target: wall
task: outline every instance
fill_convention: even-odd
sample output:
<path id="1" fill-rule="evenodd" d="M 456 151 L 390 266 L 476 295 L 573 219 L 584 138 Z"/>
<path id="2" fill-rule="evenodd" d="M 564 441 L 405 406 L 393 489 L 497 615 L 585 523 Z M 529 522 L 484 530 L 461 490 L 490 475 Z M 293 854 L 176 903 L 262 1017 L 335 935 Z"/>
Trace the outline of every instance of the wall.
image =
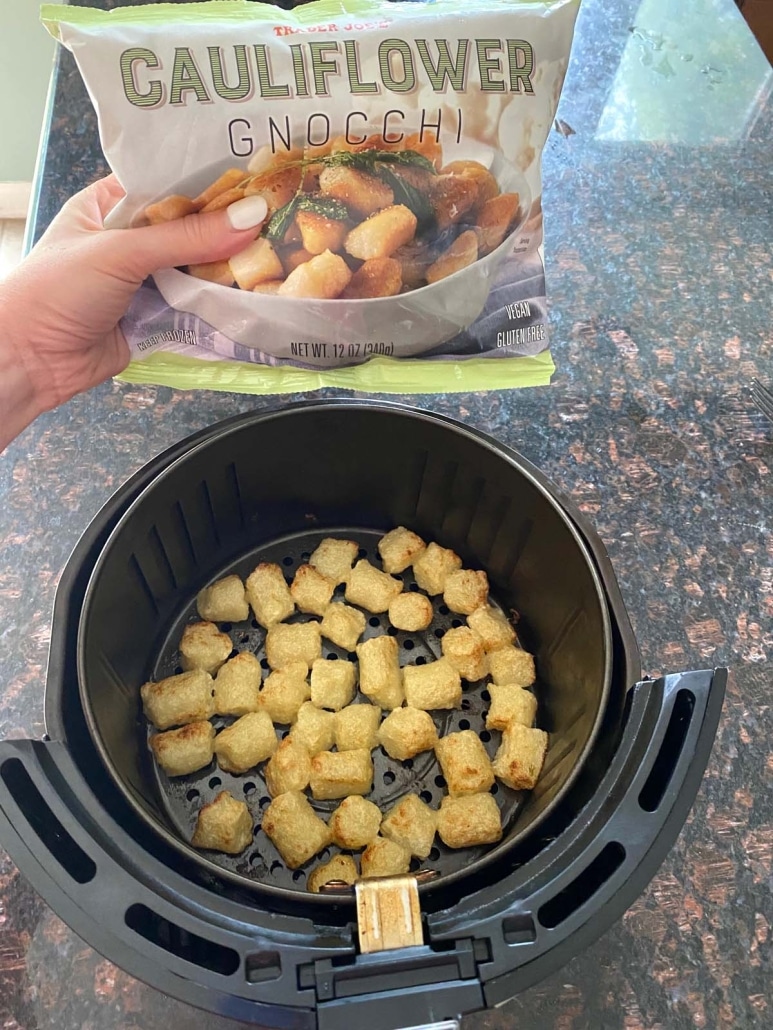
<path id="1" fill-rule="evenodd" d="M 0 0 L 0 183 L 12 181 L 30 181 L 33 174 L 55 44 L 39 21 L 39 0 Z"/>

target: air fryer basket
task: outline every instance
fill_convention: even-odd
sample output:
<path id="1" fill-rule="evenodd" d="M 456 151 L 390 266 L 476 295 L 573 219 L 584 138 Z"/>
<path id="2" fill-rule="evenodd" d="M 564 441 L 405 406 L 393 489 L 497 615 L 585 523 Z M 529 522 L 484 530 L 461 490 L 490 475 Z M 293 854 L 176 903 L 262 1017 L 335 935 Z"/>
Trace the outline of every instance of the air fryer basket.
<path id="1" fill-rule="evenodd" d="M 67 564 L 57 590 L 46 684 L 46 739 L 0 741 L 0 843 L 45 901 L 82 939 L 127 972 L 167 994 L 216 1014 L 259 1026 L 301 1030 L 347 1030 L 354 1025 L 383 1030 L 426 1024 L 499 1005 L 556 971 L 608 929 L 644 889 L 675 840 L 695 798 L 710 753 L 722 707 L 727 670 L 687 671 L 641 682 L 638 650 L 608 556 L 586 519 L 534 467 L 481 434 L 444 418 L 382 405 L 417 425 L 424 421 L 478 441 L 480 466 L 489 483 L 496 465 L 481 453 L 496 452 L 553 498 L 579 532 L 603 582 L 612 623 L 613 683 L 596 740 L 561 803 L 537 814 L 515 842 L 502 844 L 466 874 L 461 892 L 454 872 L 440 877 L 449 888 L 422 887 L 423 945 L 375 954 L 358 953 L 351 900 L 319 899 L 305 891 L 260 887 L 248 877 L 224 871 L 194 852 L 115 775 L 106 775 L 103 743 L 87 724 L 78 680 L 79 629 L 89 583 L 115 528 L 139 498 L 190 453 L 199 456 L 209 443 L 275 415 L 242 415 L 203 431 L 156 457 L 117 491 L 88 527 Z M 153 627 L 154 639 L 138 639 L 149 662 L 164 652 L 165 630 Z M 361 410 L 352 400 L 289 406 L 287 413 L 310 409 Z M 236 563 L 257 545 L 254 538 L 233 548 Z M 165 613 L 167 630 L 186 615 L 183 600 L 176 615 Z M 214 481 L 209 480 L 211 511 L 219 510 Z M 368 540 L 381 531 L 355 522 Z M 114 610 L 118 626 L 133 613 Z M 452 506 L 453 489 L 446 484 L 446 510 Z M 458 447 L 451 445 L 447 460 L 458 461 Z M 295 540 L 320 532 L 304 527 Z M 398 516 L 410 506 L 388 507 Z M 138 541 L 154 522 L 146 519 Z M 134 726 L 141 747 L 142 723 Z"/>
<path id="2" fill-rule="evenodd" d="M 146 728 L 140 714 L 139 685 L 149 677 L 173 673 L 180 630 L 193 615 L 192 602 L 201 586 L 230 570 L 246 575 L 259 560 L 280 561 L 289 575 L 324 535 L 343 534 L 359 541 L 371 560 L 377 561 L 376 541 L 383 532 L 401 523 L 458 552 L 467 564 L 487 570 L 496 602 L 523 615 L 517 627 L 523 645 L 538 656 L 539 725 L 550 732 L 545 769 L 536 789 L 524 798 L 499 786 L 498 798 L 508 832 L 498 847 L 472 854 L 437 847 L 427 864 L 441 875 L 425 891 L 472 873 L 532 832 L 558 804 L 579 773 L 598 732 L 610 692 L 612 655 L 609 612 L 597 571 L 574 525 L 546 490 L 512 454 L 444 419 L 391 405 L 300 405 L 229 425 L 185 453 L 143 491 L 118 524 L 98 560 L 87 591 L 79 629 L 78 667 L 82 706 L 101 758 L 137 813 L 171 844 L 192 856 L 188 841 L 198 807 L 225 786 L 246 800 L 258 825 L 267 796 L 260 776 L 229 777 L 214 766 L 204 774 L 170 782 L 152 766 L 146 747 Z M 269 898 L 289 900 L 305 887 L 304 872 L 289 874 L 262 833 L 251 848 L 235 860 L 198 852 L 195 860 Z M 384 806 L 411 789 L 438 803 L 443 788 L 433 757 L 420 755 L 413 763 L 394 763 L 377 749 L 374 800 Z M 437 601 L 436 618 L 428 634 L 398 634 L 402 662 L 427 660 L 439 654 L 439 635 L 454 619 Z M 467 689 L 464 708 L 438 723 L 444 733 L 467 725 L 483 733 L 483 684 Z M 249 623 L 229 627 L 236 648 L 261 653 L 263 631 Z M 368 624 L 368 634 L 386 631 L 384 619 Z"/>

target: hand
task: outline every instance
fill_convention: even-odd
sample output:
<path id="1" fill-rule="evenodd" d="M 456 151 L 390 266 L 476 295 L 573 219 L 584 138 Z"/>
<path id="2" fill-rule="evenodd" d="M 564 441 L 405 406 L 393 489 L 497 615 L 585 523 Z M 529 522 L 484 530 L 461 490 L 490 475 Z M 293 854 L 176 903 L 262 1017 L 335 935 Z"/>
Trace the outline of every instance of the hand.
<path id="1" fill-rule="evenodd" d="M 104 230 L 104 219 L 124 194 L 115 176 L 97 181 L 67 202 L 32 252 L 0 286 L 0 449 L 42 411 L 49 410 L 123 370 L 129 361 L 129 349 L 117 325 L 144 279 L 158 269 L 228 258 L 249 244 L 257 235 L 267 214 L 264 200 L 256 195 L 237 202 L 227 209 L 142 228 Z"/>

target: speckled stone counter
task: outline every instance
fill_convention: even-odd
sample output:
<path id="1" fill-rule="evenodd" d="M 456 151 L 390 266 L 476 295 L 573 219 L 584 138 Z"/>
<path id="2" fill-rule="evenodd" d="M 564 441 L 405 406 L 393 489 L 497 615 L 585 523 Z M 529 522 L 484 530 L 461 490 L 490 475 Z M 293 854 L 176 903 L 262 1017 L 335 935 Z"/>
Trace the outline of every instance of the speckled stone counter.
<path id="1" fill-rule="evenodd" d="M 496 1011 L 466 1019 L 465 1030 L 662 1030 L 763 1028 L 773 1026 L 773 588 L 773 427 L 755 412 L 744 390 L 752 375 L 773 376 L 773 178 L 773 75 L 731 0 L 702 0 L 682 6 L 664 0 L 587 0 L 580 17 L 573 59 L 556 125 L 545 151 L 546 256 L 556 374 L 551 387 L 506 393 L 418 397 L 416 403 L 464 419 L 520 450 L 559 484 L 595 523 L 610 551 L 649 674 L 725 664 L 732 672 L 716 748 L 691 817 L 659 874 L 619 924 L 556 975 Z M 245 397 L 109 384 L 38 420 L 0 459 L 0 738 L 43 734 L 43 694 L 52 605 L 58 577 L 78 537 L 113 489 L 167 445 L 226 416 L 272 403 Z M 5 1030 L 160 1030 L 169 1026 L 222 1030 L 238 1025 L 185 1007 L 130 978 L 87 947 L 42 902 L 7 858 L 0 854 L 0 1026 Z M 37 236 L 67 197 L 103 171 L 94 114 L 69 56 L 61 55 L 38 185 Z"/>

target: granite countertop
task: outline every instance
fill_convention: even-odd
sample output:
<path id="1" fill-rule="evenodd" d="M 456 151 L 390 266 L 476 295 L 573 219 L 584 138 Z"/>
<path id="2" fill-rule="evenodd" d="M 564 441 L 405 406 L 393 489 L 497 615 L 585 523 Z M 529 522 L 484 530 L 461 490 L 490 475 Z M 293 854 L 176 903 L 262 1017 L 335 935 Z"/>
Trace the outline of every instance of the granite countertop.
<path id="1" fill-rule="evenodd" d="M 564 1030 L 725 1030 L 773 1025 L 773 705 L 773 428 L 753 408 L 744 390 L 753 375 L 773 376 L 772 72 L 731 1 L 585 0 L 558 119 L 544 156 L 546 249 L 551 328 L 557 372 L 550 387 L 511 392 L 411 398 L 413 402 L 463 419 L 519 450 L 544 470 L 594 522 L 609 549 L 649 674 L 718 665 L 731 667 L 727 699 L 713 756 L 691 817 L 659 873 L 618 925 L 554 976 L 496 1011 L 468 1018 L 464 1028 Z M 43 734 L 43 690 L 54 592 L 67 556 L 94 514 L 117 486 L 164 447 L 226 416 L 273 403 L 239 395 L 191 393 L 110 383 L 37 420 L 0 458 L 0 738 Z M 170 1025 L 225 1030 L 238 1025 L 187 1007 L 134 980 L 90 949 L 54 915 L 0 852 L 0 1026 L 5 1030 L 159 1030 Z M 48 136 L 38 175 L 36 238 L 66 198 L 104 170 L 93 111 L 69 55 L 61 53 L 52 98 Z"/>

